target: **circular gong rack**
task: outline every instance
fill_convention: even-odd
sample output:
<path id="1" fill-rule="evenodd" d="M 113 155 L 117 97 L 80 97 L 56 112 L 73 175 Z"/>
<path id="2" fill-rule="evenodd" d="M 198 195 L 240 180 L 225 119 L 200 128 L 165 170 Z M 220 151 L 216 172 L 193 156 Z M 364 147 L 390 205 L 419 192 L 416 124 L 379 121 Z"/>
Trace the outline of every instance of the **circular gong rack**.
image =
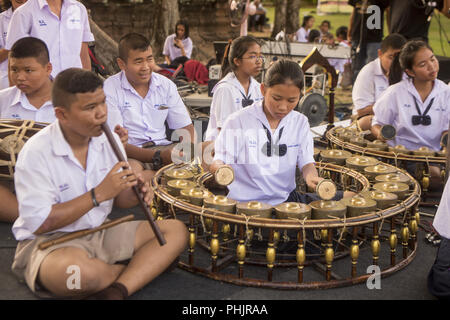
<path id="1" fill-rule="evenodd" d="M 379 209 L 359 216 L 338 218 L 330 216 L 329 219 L 275 219 L 225 212 L 197 205 L 169 194 L 163 171 L 182 167 L 172 164 L 159 170 L 152 180 L 152 187 L 155 195 L 151 210 L 156 219 L 175 218 L 185 222 L 189 231 L 188 249 L 180 256 L 179 267 L 190 272 L 208 277 L 216 280 L 239 285 L 283 289 L 311 289 L 328 288 L 352 285 L 367 281 L 372 274 L 367 272 L 369 265 L 379 267 L 381 277 L 387 276 L 407 266 L 415 257 L 417 246 L 417 235 L 419 219 L 418 206 L 420 198 L 420 186 L 408 173 L 401 169 L 396 169 L 411 179 L 409 190 L 405 198 L 384 209 Z M 319 162 L 316 165 L 321 176 L 332 179 L 340 190 L 349 190 L 357 193 L 372 190 L 372 183 L 361 173 L 339 165 Z M 183 168 L 196 172 L 193 181 L 200 187 L 209 187 L 212 192 L 213 176 L 186 164 Z"/>
<path id="2" fill-rule="evenodd" d="M 337 130 L 353 130 L 357 132 L 357 128 L 349 127 L 345 128 L 339 127 L 334 127 L 327 131 L 326 136 L 330 148 L 335 149 L 339 148 L 356 154 L 374 157 L 385 163 L 393 165 L 400 168 L 406 169 L 409 164 L 416 164 L 414 178 L 419 181 L 422 191 L 422 205 L 435 205 L 435 202 L 426 203 L 428 196 L 434 196 L 429 190 L 430 180 L 430 167 L 431 165 L 439 167 L 441 171 L 441 175 L 444 181 L 446 170 L 446 156 L 441 155 L 440 157 L 438 152 L 436 152 L 432 155 L 427 156 L 412 154 L 412 150 L 409 154 L 401 152 L 385 151 L 364 147 L 341 139 L 337 133 Z"/>

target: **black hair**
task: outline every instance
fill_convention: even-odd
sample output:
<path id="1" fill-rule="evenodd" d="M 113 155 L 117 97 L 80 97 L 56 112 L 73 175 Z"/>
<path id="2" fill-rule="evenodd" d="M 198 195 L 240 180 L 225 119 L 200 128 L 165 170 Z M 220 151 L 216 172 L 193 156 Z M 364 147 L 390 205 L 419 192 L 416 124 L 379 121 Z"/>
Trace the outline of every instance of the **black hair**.
<path id="1" fill-rule="evenodd" d="M 380 49 L 382 53 L 384 53 L 390 49 L 395 49 L 393 50 L 401 49 L 406 42 L 407 42 L 406 38 L 402 35 L 397 33 L 394 33 L 389 35 L 382 40 Z"/>
<path id="2" fill-rule="evenodd" d="M 44 41 L 37 38 L 31 37 L 26 37 L 18 40 L 13 44 L 9 53 L 9 57 L 18 59 L 29 58 L 35 58 L 43 67 L 49 63 L 49 52 L 47 46 Z"/>
<path id="3" fill-rule="evenodd" d="M 344 39 L 345 40 L 347 40 L 348 28 L 349 27 L 343 26 L 339 27 L 336 31 L 336 37 L 340 37 Z"/>
<path id="4" fill-rule="evenodd" d="M 263 82 L 265 87 L 269 88 L 279 84 L 284 84 L 287 82 L 291 82 L 297 87 L 301 90 L 303 90 L 304 84 L 304 74 L 302 69 L 299 64 L 293 61 L 289 60 L 278 60 L 268 69 Z"/>
<path id="5" fill-rule="evenodd" d="M 231 70 L 235 71 L 237 68 L 236 64 L 234 63 L 234 59 L 238 58 L 242 58 L 244 55 L 252 45 L 257 44 L 261 46 L 259 40 L 252 36 L 242 36 L 233 40 L 226 48 L 223 60 L 222 67 L 222 76 L 224 76 Z"/>
<path id="6" fill-rule="evenodd" d="M 3 0 L 0 2 L 0 6 L 3 12 L 4 11 L 5 11 L 12 7 L 12 4 L 10 0 Z"/>
<path id="7" fill-rule="evenodd" d="M 314 17 L 310 15 L 305 15 L 307 16 L 304 16 L 302 24 L 302 27 L 305 27 L 307 22 L 312 18 L 314 18 Z"/>
<path id="8" fill-rule="evenodd" d="M 62 107 L 69 108 L 75 100 L 75 95 L 78 93 L 83 93 L 94 92 L 99 88 L 103 88 L 103 80 L 93 72 L 84 69 L 74 68 L 69 68 L 59 73 L 55 78 L 52 89 L 52 102 L 55 107 Z"/>
<path id="9" fill-rule="evenodd" d="M 121 38 L 118 45 L 119 49 L 119 58 L 125 62 L 127 62 L 128 55 L 130 50 L 137 50 L 144 51 L 151 47 L 150 42 L 146 37 L 140 34 L 136 33 L 128 33 Z"/>
<path id="10" fill-rule="evenodd" d="M 331 25 L 330 21 L 326 20 L 323 20 L 321 23 L 321 25 L 326 24 L 324 23 L 328 24 L 328 28 L 331 29 Z"/>
<path id="11" fill-rule="evenodd" d="M 177 34 L 176 31 L 178 25 L 180 25 L 184 26 L 185 30 L 184 34 L 184 38 L 188 38 L 189 36 L 189 26 L 187 22 L 182 20 L 181 20 L 177 22 L 175 26 L 175 34 Z"/>
<path id="12" fill-rule="evenodd" d="M 308 37 L 308 41 L 309 43 L 313 43 L 320 38 L 320 31 L 316 29 L 311 29 L 313 30 L 310 30 Z"/>
<path id="13" fill-rule="evenodd" d="M 412 40 L 405 43 L 400 52 L 400 53 L 395 56 L 390 69 L 389 76 L 389 84 L 391 85 L 397 83 L 401 81 L 403 76 L 403 72 L 407 69 L 411 70 L 413 66 L 415 56 L 418 51 L 423 48 L 427 48 L 433 52 L 432 48 L 428 44 L 427 42 L 420 40 Z"/>

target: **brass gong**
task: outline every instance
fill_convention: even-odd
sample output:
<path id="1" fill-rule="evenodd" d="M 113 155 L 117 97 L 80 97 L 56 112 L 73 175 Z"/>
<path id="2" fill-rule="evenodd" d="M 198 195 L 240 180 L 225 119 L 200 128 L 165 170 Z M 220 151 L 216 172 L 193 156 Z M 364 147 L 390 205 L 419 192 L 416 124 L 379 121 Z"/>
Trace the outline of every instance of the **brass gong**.
<path id="1" fill-rule="evenodd" d="M 230 213 L 234 213 L 237 201 L 230 199 L 225 196 L 219 195 L 217 195 L 212 197 L 206 198 L 203 201 L 205 207 L 210 208 L 211 208 Z"/>
<path id="2" fill-rule="evenodd" d="M 404 183 L 409 185 L 411 183 L 411 179 L 406 175 L 402 173 L 393 173 L 389 174 L 378 175 L 375 177 L 375 181 L 378 182 L 399 182 Z"/>
<path id="3" fill-rule="evenodd" d="M 274 207 L 276 216 L 279 219 L 288 219 L 290 218 L 302 220 L 306 217 L 307 219 L 311 219 L 311 207 L 307 204 L 295 202 L 287 202 L 278 205 Z"/>
<path id="4" fill-rule="evenodd" d="M 377 206 L 377 205 L 376 201 L 369 198 L 366 198 L 358 194 L 350 198 L 345 198 L 341 200 L 340 201 L 347 206 L 347 217 L 356 217 L 375 210 Z"/>
<path id="5" fill-rule="evenodd" d="M 180 180 L 176 179 L 178 180 L 171 180 L 167 182 L 167 186 L 168 192 L 171 195 L 176 197 L 180 195 L 180 191 L 184 189 L 191 189 L 197 186 L 198 185 L 194 182 L 189 180 Z"/>
<path id="6" fill-rule="evenodd" d="M 407 149 L 405 146 L 401 145 L 395 145 L 397 146 L 387 148 L 391 152 L 393 152 L 399 154 L 410 154 L 411 152 L 411 150 Z"/>
<path id="7" fill-rule="evenodd" d="M 169 169 L 164 171 L 164 176 L 166 179 L 166 181 L 175 180 L 189 180 L 193 179 L 194 175 L 191 171 L 184 169 Z"/>
<path id="8" fill-rule="evenodd" d="M 373 166 L 378 164 L 379 162 L 376 158 L 364 156 L 358 156 L 353 156 L 349 158 L 346 159 L 346 164 L 349 168 L 354 169 L 361 172 L 363 171 L 365 167 Z"/>
<path id="9" fill-rule="evenodd" d="M 272 216 L 272 211 L 273 209 L 271 205 L 257 201 L 250 201 L 248 202 L 243 202 L 239 203 L 236 205 L 238 214 L 243 214 L 247 216 L 257 216 L 263 218 L 271 218 Z"/>
<path id="10" fill-rule="evenodd" d="M 409 190 L 409 186 L 407 184 L 399 182 L 381 182 L 373 185 L 373 188 L 378 191 L 393 193 L 397 195 L 399 200 L 403 200 L 406 196 L 407 191 Z"/>
<path id="11" fill-rule="evenodd" d="M 180 191 L 180 198 L 186 200 L 191 203 L 195 205 L 201 206 L 203 205 L 203 201 L 205 198 L 209 198 L 214 196 L 209 190 L 202 188 L 197 188 L 199 187 L 195 188 L 189 189 L 184 189 Z"/>
<path id="12" fill-rule="evenodd" d="M 333 149 L 329 150 L 323 150 L 319 153 L 321 157 L 323 162 L 327 162 L 332 163 L 339 165 L 344 165 L 347 158 L 351 157 L 353 155 L 348 151 L 336 149 Z"/>
<path id="13" fill-rule="evenodd" d="M 375 140 L 371 142 L 369 142 L 367 143 L 366 148 L 374 150 L 384 151 L 388 150 L 388 146 L 387 143 L 380 140 Z"/>
<path id="14" fill-rule="evenodd" d="M 413 151 L 414 156 L 415 155 L 424 156 L 434 156 L 435 152 L 429 148 L 424 146 L 419 148 L 418 149 Z"/>
<path id="15" fill-rule="evenodd" d="M 359 193 L 362 196 L 376 201 L 378 209 L 385 209 L 392 206 L 396 204 L 398 197 L 396 194 L 387 192 L 380 191 L 374 190 L 376 191 L 366 191 Z"/>
<path id="16" fill-rule="evenodd" d="M 309 204 L 312 210 L 311 215 L 311 219 L 332 219 L 332 217 L 342 218 L 346 214 L 347 208 L 343 203 L 339 201 L 329 200 L 318 200 L 312 202 Z"/>
<path id="17" fill-rule="evenodd" d="M 366 167 L 364 168 L 364 172 L 366 176 L 370 179 L 374 179 L 377 175 L 385 174 L 396 173 L 397 171 L 397 169 L 395 167 L 389 166 L 382 164 L 378 164 L 378 165 Z"/>

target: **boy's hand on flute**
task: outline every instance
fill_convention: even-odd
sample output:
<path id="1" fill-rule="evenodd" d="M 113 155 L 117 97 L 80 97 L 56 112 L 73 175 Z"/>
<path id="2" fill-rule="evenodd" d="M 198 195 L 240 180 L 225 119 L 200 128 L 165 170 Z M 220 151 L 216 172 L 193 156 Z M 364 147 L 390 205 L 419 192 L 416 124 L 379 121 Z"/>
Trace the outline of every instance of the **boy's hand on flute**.
<path id="1" fill-rule="evenodd" d="M 145 182 L 140 174 L 138 174 L 137 179 L 137 185 L 139 190 L 142 194 L 144 197 L 144 202 L 149 206 L 150 206 L 153 198 L 153 195 L 152 190 L 148 182 Z"/>
<path id="2" fill-rule="evenodd" d="M 124 190 L 137 185 L 138 180 L 130 168 L 129 164 L 126 162 L 118 162 L 110 171 L 104 179 L 95 189 L 96 200 L 100 203 L 104 201 L 109 200 L 114 198 L 120 193 Z"/>

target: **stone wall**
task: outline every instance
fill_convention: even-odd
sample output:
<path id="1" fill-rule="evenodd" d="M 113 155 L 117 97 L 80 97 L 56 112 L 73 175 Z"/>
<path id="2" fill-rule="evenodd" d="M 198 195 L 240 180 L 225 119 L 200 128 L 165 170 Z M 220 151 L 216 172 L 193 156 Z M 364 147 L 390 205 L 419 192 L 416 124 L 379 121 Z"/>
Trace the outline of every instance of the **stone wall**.
<path id="1" fill-rule="evenodd" d="M 228 40 L 239 35 L 239 30 L 236 28 L 231 28 L 229 21 L 226 0 L 218 0 L 214 2 L 208 2 L 201 4 L 201 1 L 194 1 L 190 4 L 182 3 L 179 5 L 180 17 L 188 21 L 190 29 L 190 36 L 194 44 L 193 54 L 192 58 L 199 60 L 205 63 L 214 56 L 213 41 L 218 40 Z M 153 4 L 151 1 L 142 3 L 129 3 L 118 0 L 109 0 L 105 3 L 94 0 L 83 0 L 83 2 L 88 9 L 92 18 L 100 28 L 116 41 L 125 34 L 131 32 L 137 32 L 143 34 L 150 39 L 152 39 L 151 30 L 152 22 L 155 21 Z M 154 50 L 157 55 L 161 54 L 163 43 L 154 45 Z M 158 61 L 161 61 L 161 56 L 159 56 Z M 98 42 L 96 46 L 102 46 Z"/>

